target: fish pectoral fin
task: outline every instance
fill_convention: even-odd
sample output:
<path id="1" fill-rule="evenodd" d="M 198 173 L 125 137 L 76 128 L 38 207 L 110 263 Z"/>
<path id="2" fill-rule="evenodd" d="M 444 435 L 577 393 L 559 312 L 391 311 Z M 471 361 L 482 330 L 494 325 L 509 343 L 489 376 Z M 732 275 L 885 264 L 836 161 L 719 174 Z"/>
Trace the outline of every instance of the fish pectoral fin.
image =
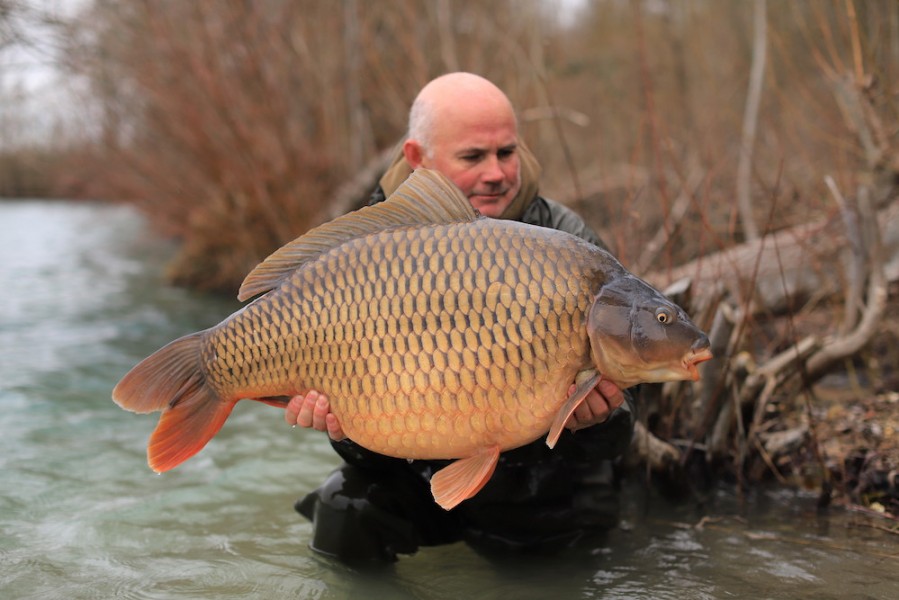
<path id="1" fill-rule="evenodd" d="M 473 496 L 483 487 L 493 474 L 498 461 L 500 450 L 497 445 L 480 449 L 475 455 L 457 460 L 434 474 L 431 479 L 431 489 L 435 500 L 444 510 L 449 510 L 456 506 L 463 501 Z"/>
<path id="2" fill-rule="evenodd" d="M 565 425 L 578 406 L 584 401 L 587 395 L 597 384 L 600 380 L 601 376 L 597 371 L 593 370 L 579 372 L 575 380 L 576 386 L 574 392 L 570 395 L 557 414 L 552 424 L 547 437 L 546 442 L 549 447 L 553 448 L 557 442 L 563 430 Z"/>

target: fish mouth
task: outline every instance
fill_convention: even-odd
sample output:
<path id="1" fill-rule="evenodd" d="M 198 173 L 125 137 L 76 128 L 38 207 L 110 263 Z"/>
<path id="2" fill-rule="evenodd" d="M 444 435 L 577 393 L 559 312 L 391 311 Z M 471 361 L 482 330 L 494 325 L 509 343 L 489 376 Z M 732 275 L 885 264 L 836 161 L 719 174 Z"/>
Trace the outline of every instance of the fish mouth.
<path id="1" fill-rule="evenodd" d="M 700 363 L 707 361 L 713 358 L 713 354 L 708 346 L 702 349 L 693 351 L 684 359 L 684 366 L 693 381 L 698 381 L 700 377 L 697 367 Z"/>

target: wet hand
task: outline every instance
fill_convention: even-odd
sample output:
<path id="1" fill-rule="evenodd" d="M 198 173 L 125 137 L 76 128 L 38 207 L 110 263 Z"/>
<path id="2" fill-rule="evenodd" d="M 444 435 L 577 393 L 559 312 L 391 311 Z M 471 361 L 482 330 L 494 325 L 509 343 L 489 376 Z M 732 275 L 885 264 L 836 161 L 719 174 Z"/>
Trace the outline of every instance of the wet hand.
<path id="1" fill-rule="evenodd" d="M 611 412 L 623 404 L 625 399 L 623 393 L 619 387 L 610 381 L 602 379 L 587 395 L 584 400 L 575 410 L 566 423 L 565 427 L 572 431 L 581 429 L 606 421 Z M 569 395 L 574 392 L 576 386 L 573 384 L 568 391 Z"/>
<path id="2" fill-rule="evenodd" d="M 335 441 L 340 441 L 347 437 L 342 430 L 336 416 L 330 412 L 330 406 L 327 396 L 311 389 L 306 395 L 298 395 L 291 398 L 285 410 L 285 419 L 288 424 L 327 432 L 330 438 Z"/>

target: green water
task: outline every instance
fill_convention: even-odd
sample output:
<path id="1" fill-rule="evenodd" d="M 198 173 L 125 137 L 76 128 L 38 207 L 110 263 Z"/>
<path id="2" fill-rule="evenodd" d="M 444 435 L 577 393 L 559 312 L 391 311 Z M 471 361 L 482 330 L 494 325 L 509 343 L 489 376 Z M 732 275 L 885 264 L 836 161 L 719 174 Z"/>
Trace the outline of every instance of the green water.
<path id="1" fill-rule="evenodd" d="M 725 490 L 702 507 L 690 502 L 675 506 L 645 495 L 638 484 L 624 491 L 625 519 L 622 527 L 590 545 L 552 556 L 487 560 L 461 544 L 426 549 L 379 573 L 358 573 L 308 550 L 311 526 L 291 509 L 295 500 L 318 485 L 337 462 L 322 434 L 288 428 L 278 410 L 255 403 L 240 403 L 220 434 L 200 454 L 168 474 L 154 475 L 145 464 L 145 444 L 157 416 L 132 414 L 119 409 L 110 399 L 111 388 L 133 364 L 173 338 L 214 324 L 238 307 L 235 301 L 199 295 L 165 285 L 163 271 L 173 246 L 153 236 L 138 216 L 124 207 L 37 201 L 0 202 L 0 598 L 436 598 L 880 598 L 899 599 L 899 539 L 839 510 L 817 515 L 812 498 L 782 492 L 761 494 L 742 505 Z M 704 528 L 691 527 L 710 516 Z"/>

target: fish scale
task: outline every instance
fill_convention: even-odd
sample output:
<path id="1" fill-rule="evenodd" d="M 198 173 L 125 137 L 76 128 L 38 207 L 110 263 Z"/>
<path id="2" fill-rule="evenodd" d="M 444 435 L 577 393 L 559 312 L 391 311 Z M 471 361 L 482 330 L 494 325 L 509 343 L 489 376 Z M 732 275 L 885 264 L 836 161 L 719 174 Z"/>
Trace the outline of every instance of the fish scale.
<path id="1" fill-rule="evenodd" d="M 242 314 L 209 331 L 203 353 L 206 379 L 222 396 L 261 396 L 319 390 L 331 397 L 331 408 L 349 437 L 374 451 L 413 458 L 450 458 L 472 451 L 487 436 L 502 446 L 510 444 L 509 431 L 534 439 L 545 431 L 545 424 L 578 370 L 590 364 L 584 319 L 592 301 L 595 276 L 580 245 L 550 229 L 539 239 L 518 223 L 481 220 L 474 225 L 458 224 L 384 231 L 332 249 L 291 276 L 279 289 L 245 308 Z M 421 419 L 436 410 L 438 419 Z M 401 435 L 407 430 L 417 430 L 414 435 Z M 243 366 L 234 372 L 232 361 Z M 533 394 L 519 393 L 522 386 Z"/>
<path id="2" fill-rule="evenodd" d="M 436 502 L 448 509 L 476 493 L 490 478 L 501 451 L 528 443 L 547 432 L 547 445 L 554 446 L 568 420 L 602 376 L 623 388 L 640 382 L 698 379 L 696 364 L 711 357 L 708 340 L 680 308 L 626 270 L 606 252 L 568 233 L 523 224 L 480 217 L 456 187 L 437 173 L 419 169 L 384 203 L 352 213 L 311 231 L 273 253 L 246 277 L 237 298 L 260 297 L 216 326 L 175 340 L 134 367 L 113 390 L 113 400 L 134 412 L 162 412 L 148 445 L 148 463 L 156 471 L 170 470 L 200 450 L 220 430 L 236 402 L 247 397 L 284 408 L 289 396 L 314 390 L 325 392 L 343 431 L 358 444 L 381 454 L 410 459 L 459 459 L 434 474 L 430 482 Z"/>

